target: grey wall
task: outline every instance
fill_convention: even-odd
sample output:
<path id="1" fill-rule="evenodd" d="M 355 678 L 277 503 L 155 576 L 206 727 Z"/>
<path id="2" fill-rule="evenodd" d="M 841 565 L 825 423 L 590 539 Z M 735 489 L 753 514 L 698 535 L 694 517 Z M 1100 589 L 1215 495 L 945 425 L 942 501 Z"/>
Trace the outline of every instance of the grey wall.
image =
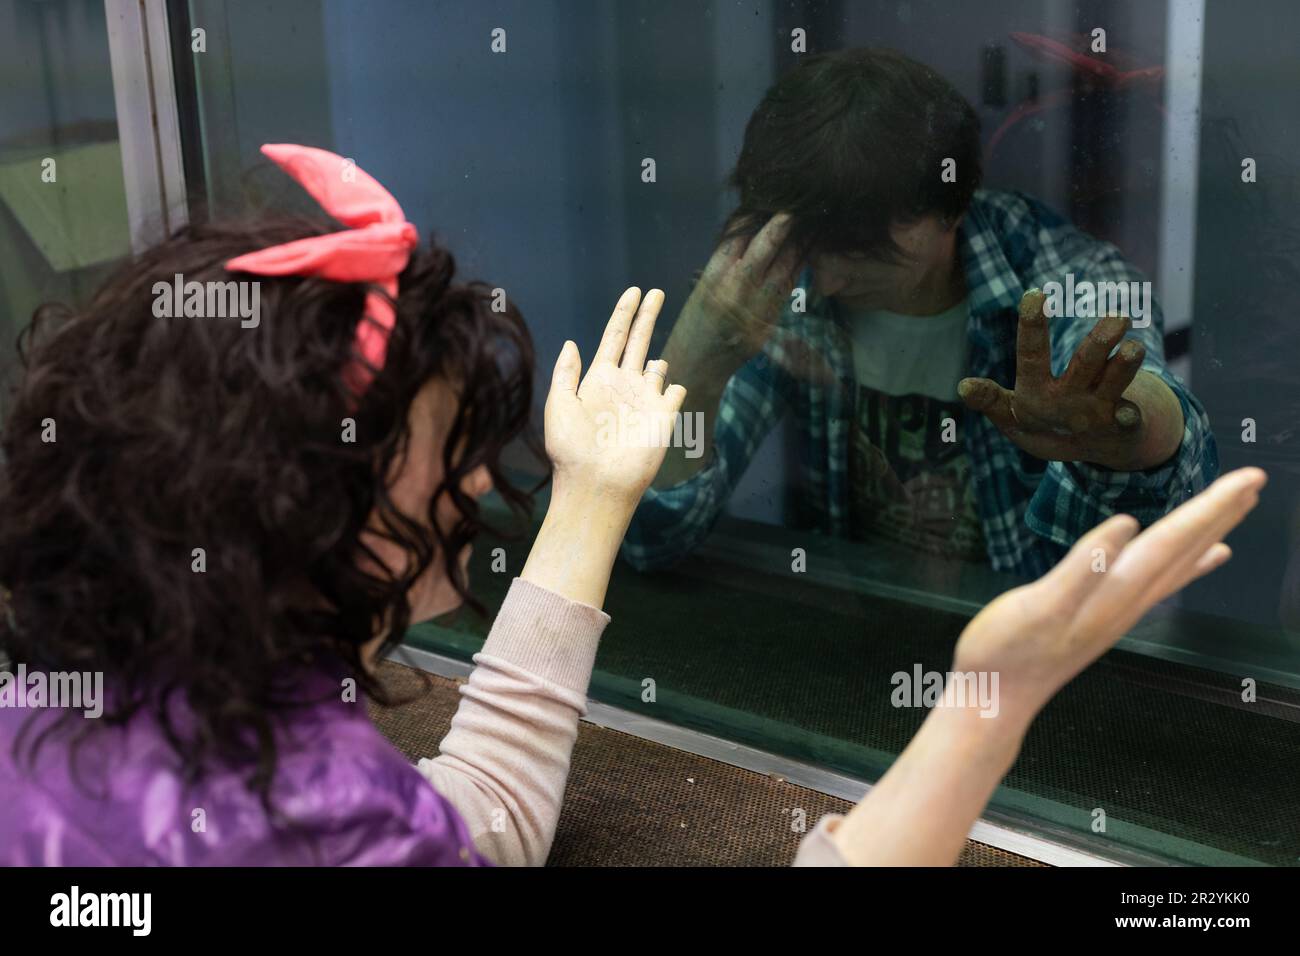
<path id="1" fill-rule="evenodd" d="M 664 288 L 668 298 L 655 345 L 660 347 L 710 250 L 728 202 L 723 183 L 753 106 L 773 79 L 771 5 L 760 2 L 701 4 L 691 0 L 545 3 L 512 0 L 478 3 L 323 4 L 333 148 L 356 159 L 400 196 L 409 217 L 425 230 L 435 230 L 455 250 L 466 272 L 505 288 L 529 319 L 544 372 L 567 337 L 591 355 L 613 303 L 628 284 Z M 757 519 L 779 521 L 784 448 L 780 433 L 764 447 L 734 502 L 733 511 Z M 492 53 L 489 40 L 494 27 L 506 29 L 507 53 Z M 656 161 L 656 182 L 642 182 L 641 163 L 648 156 Z"/>

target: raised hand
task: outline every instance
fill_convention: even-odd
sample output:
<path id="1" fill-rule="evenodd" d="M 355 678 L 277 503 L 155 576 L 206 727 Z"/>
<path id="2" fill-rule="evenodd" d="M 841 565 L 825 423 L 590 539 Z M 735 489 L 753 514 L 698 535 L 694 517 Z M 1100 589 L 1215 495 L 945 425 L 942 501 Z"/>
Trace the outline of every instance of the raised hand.
<path id="1" fill-rule="evenodd" d="M 986 414 L 1005 436 L 1027 453 L 1044 460 L 1086 462 L 1124 469 L 1147 468 L 1167 460 L 1177 449 L 1182 432 L 1181 409 L 1171 391 L 1157 378 L 1147 375 L 1139 383 L 1143 404 L 1130 399 L 1146 353 L 1142 343 L 1123 339 L 1131 324 L 1125 316 L 1110 316 L 1100 319 L 1078 348 L 1060 379 L 1052 377 L 1050 342 L 1043 292 L 1032 289 L 1022 297 L 1019 308 L 1015 388 L 1009 391 L 988 378 L 965 378 L 958 384 L 959 395 L 970 409 Z M 1144 405 L 1157 410 L 1159 420 L 1153 424 L 1145 421 Z"/>
<path id="2" fill-rule="evenodd" d="M 697 323 L 708 338 L 738 366 L 760 351 L 771 336 L 798 277 L 799 264 L 792 250 L 781 250 L 793 222 L 787 214 L 776 214 L 751 239 L 733 238 L 721 243 L 708 262 L 683 310 L 682 322 Z"/>
<path id="3" fill-rule="evenodd" d="M 545 410 L 545 445 L 555 470 L 555 485 L 575 487 L 627 502 L 638 501 L 660 466 L 686 391 L 679 383 L 665 387 L 668 367 L 664 360 L 645 361 L 664 294 L 653 289 L 642 299 L 639 288 L 627 289 L 616 305 L 586 376 L 582 377 L 581 357 L 573 341 L 566 342 L 557 361 Z"/>
<path id="4" fill-rule="evenodd" d="M 859 865 L 951 865 L 956 861 L 971 827 L 1016 757 L 1033 717 L 1062 686 L 1112 646 L 1153 605 L 1226 561 L 1231 553 L 1222 540 L 1254 506 L 1267 477 L 1258 469 L 1246 468 L 1231 473 L 1139 535 L 1135 519 L 1117 515 L 1088 533 L 1052 571 L 1032 584 L 1009 591 L 985 607 L 964 630 L 955 649 L 952 673 L 997 675 L 995 708 L 964 706 L 957 700 L 935 708 L 886 774 L 831 832 L 831 840 L 847 862 Z"/>
<path id="5" fill-rule="evenodd" d="M 577 345 L 567 340 L 557 361 L 545 409 L 545 445 L 554 468 L 553 489 L 547 512 L 520 578 L 592 608 L 602 606 L 615 556 L 637 503 L 664 459 L 665 445 L 662 436 L 672 434 L 672 422 L 687 392 L 681 385 L 664 386 L 669 367 L 662 359 L 646 363 L 646 354 L 664 293 L 654 289 L 642 300 L 639 288 L 627 289 L 614 309 L 587 375 L 583 377 Z"/>
<path id="6" fill-rule="evenodd" d="M 1258 468 L 1244 468 L 1229 473 L 1139 535 L 1137 520 L 1124 514 L 1110 518 L 1083 537 L 1050 573 L 1033 583 L 1005 593 L 985 607 L 966 627 L 955 649 L 953 671 L 999 673 L 1002 716 L 1026 724 L 1057 690 L 1111 647 L 1154 605 L 1227 561 L 1232 553 L 1222 539 L 1249 513 L 1268 477 Z"/>

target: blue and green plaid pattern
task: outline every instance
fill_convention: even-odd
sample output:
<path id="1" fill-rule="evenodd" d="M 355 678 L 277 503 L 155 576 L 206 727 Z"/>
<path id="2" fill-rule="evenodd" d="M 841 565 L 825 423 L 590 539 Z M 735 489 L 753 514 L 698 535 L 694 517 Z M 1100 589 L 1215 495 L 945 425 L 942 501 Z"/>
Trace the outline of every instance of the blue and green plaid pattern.
<path id="1" fill-rule="evenodd" d="M 804 313 L 787 308 L 768 346 L 733 376 L 722 397 L 710 462 L 690 480 L 669 489 L 649 489 L 637 511 L 622 548 L 623 557 L 640 570 L 669 565 L 699 545 L 712 528 L 757 449 L 786 413 L 796 416 L 802 470 L 799 526 L 820 533 L 843 536 L 849 529 L 848 442 L 855 390 L 849 335 L 830 302 L 810 294 Z M 1218 473 L 1217 451 L 1204 407 L 1163 363 L 1163 318 L 1154 300 L 1150 325 L 1128 332 L 1147 348 L 1143 367 L 1164 380 L 1178 397 L 1186 425 L 1177 456 L 1158 468 L 1139 472 L 1118 472 L 1078 462 L 1045 462 L 1020 451 L 984 416 L 966 411 L 958 429 L 969 455 L 989 561 L 994 569 L 1035 577 L 1049 569 L 1082 534 L 1113 513 L 1128 512 L 1147 525 L 1204 488 Z M 1014 384 L 1018 302 L 1025 291 L 1073 275 L 1076 282 L 1142 282 L 1144 277 L 1113 245 L 1090 238 L 1037 201 L 1019 193 L 979 191 L 960 227 L 959 243 L 969 296 L 969 375 L 989 378 L 1009 388 Z M 1051 320 L 1052 369 L 1059 376 L 1097 319 L 1057 317 Z M 799 284 L 810 288 L 810 274 L 804 273 Z"/>

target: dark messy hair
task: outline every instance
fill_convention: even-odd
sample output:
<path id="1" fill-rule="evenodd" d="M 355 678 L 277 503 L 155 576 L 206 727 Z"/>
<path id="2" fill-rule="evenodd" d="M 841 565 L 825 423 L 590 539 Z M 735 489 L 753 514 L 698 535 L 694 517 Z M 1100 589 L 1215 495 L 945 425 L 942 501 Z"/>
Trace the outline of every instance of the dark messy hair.
<path id="1" fill-rule="evenodd" d="M 412 617 L 407 592 L 436 559 L 461 596 L 476 608 L 457 558 L 486 521 L 460 484 L 473 469 L 486 465 L 502 498 L 517 512 L 531 510 L 530 494 L 513 486 L 498 464 L 503 446 L 522 433 L 534 452 L 541 448 L 529 426 L 534 349 L 519 312 L 484 284 L 456 282 L 453 255 L 435 244 L 415 250 L 400 280 L 387 361 L 359 400 L 344 381 L 368 285 L 311 278 L 232 275 L 222 265 L 236 255 L 341 228 L 335 224 L 285 217 L 250 224 L 189 226 L 117 272 L 83 309 L 43 306 L 19 340 L 21 369 L 5 417 L 0 493 L 0 651 L 34 669 L 103 672 L 107 723 L 121 723 L 143 708 L 155 715 L 191 780 L 215 762 L 252 768 L 247 783 L 267 801 L 276 766 L 275 722 L 300 703 L 296 677 L 325 669 L 384 702 L 384 689 L 362 663 L 361 647 L 383 632 L 386 649 L 400 640 Z M 390 496 L 387 479 L 406 460 L 411 404 L 422 387 L 434 379 L 446 381 L 459 397 L 442 458 L 444 476 L 425 515 L 403 515 Z M 259 281 L 260 323 L 246 328 L 239 318 L 158 317 L 154 285 L 179 275 L 187 282 Z M 409 556 L 404 569 L 387 569 L 361 532 L 369 527 Z M 444 534 L 433 517 L 444 495 L 454 503 L 459 520 Z M 71 754 L 84 742 L 94 721 L 78 721 Z M 169 706 L 179 700 L 190 712 L 182 727 Z"/>
<path id="2" fill-rule="evenodd" d="M 723 239 L 754 234 L 774 214 L 785 211 L 794 219 L 788 241 L 803 257 L 816 253 L 852 254 L 878 259 L 897 259 L 902 253 L 890 236 L 890 225 L 937 214 L 947 225 L 956 222 L 968 207 L 982 176 L 978 117 L 971 105 L 937 72 L 892 50 L 851 49 L 807 57 L 769 89 L 747 124 L 741 153 L 729 183 L 739 191 L 740 203 L 724 230 Z M 945 159 L 955 159 L 955 182 L 944 182 L 941 175 Z"/>

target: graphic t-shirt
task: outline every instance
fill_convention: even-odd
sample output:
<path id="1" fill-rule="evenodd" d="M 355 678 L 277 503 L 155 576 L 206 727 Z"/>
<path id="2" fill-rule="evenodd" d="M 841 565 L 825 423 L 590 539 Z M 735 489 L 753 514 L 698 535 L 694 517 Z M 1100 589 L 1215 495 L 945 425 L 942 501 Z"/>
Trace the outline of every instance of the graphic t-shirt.
<path id="1" fill-rule="evenodd" d="M 985 561 L 985 549 L 968 458 L 958 430 L 963 408 L 956 385 L 966 375 L 968 306 L 965 300 L 947 311 L 935 316 L 913 316 L 881 311 L 854 311 L 839 307 L 851 330 L 856 384 L 855 418 L 849 437 L 852 536 L 869 540 L 884 537 L 928 554 L 973 561 Z"/>

